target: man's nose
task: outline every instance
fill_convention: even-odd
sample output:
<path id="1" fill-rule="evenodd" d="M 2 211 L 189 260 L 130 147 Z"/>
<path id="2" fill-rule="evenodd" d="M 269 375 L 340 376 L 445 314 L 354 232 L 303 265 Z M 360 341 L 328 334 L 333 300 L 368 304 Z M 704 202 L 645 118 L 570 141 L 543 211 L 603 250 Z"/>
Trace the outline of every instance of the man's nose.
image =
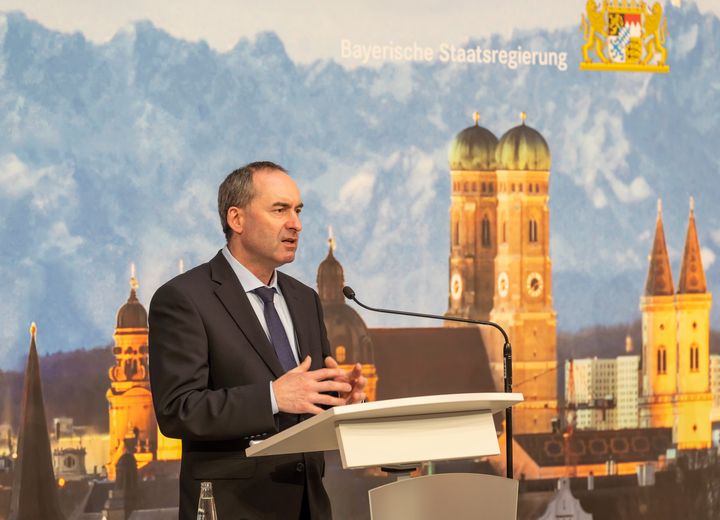
<path id="1" fill-rule="evenodd" d="M 295 232 L 300 232 L 302 228 L 302 225 L 299 214 L 295 212 L 292 212 L 292 216 L 291 217 L 287 223 L 287 227 L 290 229 L 297 231 Z"/>

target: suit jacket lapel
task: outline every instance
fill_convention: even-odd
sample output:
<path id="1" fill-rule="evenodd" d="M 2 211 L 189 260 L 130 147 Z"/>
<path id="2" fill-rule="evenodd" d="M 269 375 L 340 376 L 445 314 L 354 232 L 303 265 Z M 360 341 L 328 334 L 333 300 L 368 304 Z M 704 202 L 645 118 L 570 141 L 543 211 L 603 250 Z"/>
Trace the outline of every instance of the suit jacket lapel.
<path id="1" fill-rule="evenodd" d="M 288 276 L 278 271 L 278 283 L 290 313 L 297 341 L 298 353 L 298 357 L 301 363 L 306 356 L 310 354 L 310 346 L 308 343 L 310 335 L 307 329 L 309 323 L 306 312 L 307 302 L 302 302 L 298 291 Z M 313 360 L 315 364 L 318 360 Z M 322 364 L 322 360 L 318 361 Z"/>
<path id="2" fill-rule="evenodd" d="M 210 262 L 212 280 L 220 284 L 215 288 L 215 293 L 221 302 L 248 340 L 250 344 L 265 362 L 275 376 L 280 377 L 284 373 L 274 349 L 267 337 L 243 288 L 221 251 Z"/>

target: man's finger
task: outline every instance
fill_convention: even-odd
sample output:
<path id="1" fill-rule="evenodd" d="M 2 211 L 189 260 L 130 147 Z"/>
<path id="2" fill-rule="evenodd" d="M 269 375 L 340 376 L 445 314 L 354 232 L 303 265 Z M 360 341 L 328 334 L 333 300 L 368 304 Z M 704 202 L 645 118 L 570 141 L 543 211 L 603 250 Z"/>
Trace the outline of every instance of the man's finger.
<path id="1" fill-rule="evenodd" d="M 346 399 L 326 394 L 317 394 L 317 396 L 311 400 L 316 404 L 320 404 L 328 406 L 339 406 L 347 404 Z"/>
<path id="2" fill-rule="evenodd" d="M 325 381 L 318 382 L 314 389 L 318 392 L 334 392 L 347 393 L 352 391 L 352 387 L 351 384 L 329 380 Z"/>
<path id="3" fill-rule="evenodd" d="M 310 368 L 311 364 L 311 357 L 308 355 L 298 366 L 294 368 L 287 372 L 308 372 Z"/>
<path id="4" fill-rule="evenodd" d="M 331 356 L 327 356 L 326 358 L 325 356 L 324 363 L 325 367 L 330 368 L 336 368 L 339 366 L 336 360 Z"/>
<path id="5" fill-rule="evenodd" d="M 310 403 L 309 402 L 306 408 L 303 412 L 304 413 L 310 413 L 316 415 L 325 411 L 321 408 Z"/>
<path id="6" fill-rule="evenodd" d="M 318 381 L 328 379 L 347 377 L 346 371 L 338 368 L 323 368 L 308 372 L 314 379 Z"/>

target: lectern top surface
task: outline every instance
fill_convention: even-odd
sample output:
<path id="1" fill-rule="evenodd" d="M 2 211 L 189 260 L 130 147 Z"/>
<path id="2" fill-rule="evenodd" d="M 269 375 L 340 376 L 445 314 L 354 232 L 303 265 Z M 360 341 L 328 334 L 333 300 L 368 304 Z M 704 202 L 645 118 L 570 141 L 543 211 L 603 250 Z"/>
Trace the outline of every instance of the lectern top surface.
<path id="1" fill-rule="evenodd" d="M 496 413 L 523 401 L 522 393 L 463 393 L 412 397 L 354 404 L 334 407 L 277 434 L 245 450 L 248 456 L 267 454 L 292 453 L 304 451 L 320 451 L 338 448 L 335 429 L 337 425 L 373 421 L 403 421 L 426 417 L 450 416 L 459 414 Z M 494 426 L 491 430 L 494 436 Z"/>
<path id="2" fill-rule="evenodd" d="M 335 407 L 324 412 L 338 420 L 346 420 L 351 419 L 355 416 L 369 417 L 382 417 L 402 415 L 420 415 L 438 413 L 448 413 L 481 410 L 485 410 L 496 413 L 522 401 L 523 397 L 521 393 L 464 393 L 460 394 L 448 394 L 410 397 L 370 402 Z M 317 416 L 313 420 L 322 417 Z"/>

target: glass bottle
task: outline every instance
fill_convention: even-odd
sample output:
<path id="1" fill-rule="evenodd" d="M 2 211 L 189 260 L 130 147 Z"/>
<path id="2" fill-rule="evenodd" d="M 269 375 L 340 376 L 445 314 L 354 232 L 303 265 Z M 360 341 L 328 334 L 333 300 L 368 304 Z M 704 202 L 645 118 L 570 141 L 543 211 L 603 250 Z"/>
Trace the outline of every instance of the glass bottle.
<path id="1" fill-rule="evenodd" d="M 216 511 L 211 482 L 201 482 L 201 487 L 197 515 L 197 520 L 218 520 Z"/>

